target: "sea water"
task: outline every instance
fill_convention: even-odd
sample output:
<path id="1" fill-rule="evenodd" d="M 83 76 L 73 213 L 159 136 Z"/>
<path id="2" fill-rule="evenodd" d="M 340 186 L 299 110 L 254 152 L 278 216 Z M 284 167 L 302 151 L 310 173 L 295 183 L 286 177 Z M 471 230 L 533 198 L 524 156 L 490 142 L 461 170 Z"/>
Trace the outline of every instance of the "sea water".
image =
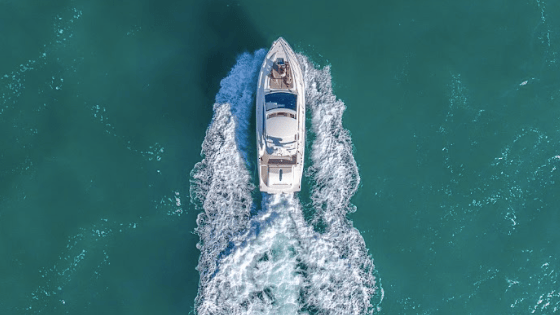
<path id="1" fill-rule="evenodd" d="M 284 1 L 293 14 L 284 16 L 277 4 L 259 1 L 170 1 L 150 2 L 78 1 L 39 2 L 0 1 L 0 289 L 0 314 L 178 314 L 207 312 L 345 314 L 552 314 L 560 312 L 558 227 L 559 109 L 558 52 L 560 7 L 551 0 L 519 2 L 487 1 L 321 2 Z M 298 54 L 306 75 L 308 136 L 302 192 L 291 196 L 266 196 L 255 190 L 253 79 L 265 51 L 278 36 L 285 37 Z"/>

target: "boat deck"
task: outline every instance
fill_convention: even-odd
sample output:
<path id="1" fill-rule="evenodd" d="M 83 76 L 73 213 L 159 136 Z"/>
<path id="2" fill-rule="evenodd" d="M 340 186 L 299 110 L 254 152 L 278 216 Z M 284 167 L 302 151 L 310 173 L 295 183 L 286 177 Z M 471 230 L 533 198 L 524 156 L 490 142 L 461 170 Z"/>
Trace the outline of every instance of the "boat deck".
<path id="1" fill-rule="evenodd" d="M 270 89 L 292 89 L 294 85 L 292 77 L 292 73 L 289 62 L 286 61 L 284 65 L 279 65 L 275 62 L 269 75 L 270 81 Z"/>

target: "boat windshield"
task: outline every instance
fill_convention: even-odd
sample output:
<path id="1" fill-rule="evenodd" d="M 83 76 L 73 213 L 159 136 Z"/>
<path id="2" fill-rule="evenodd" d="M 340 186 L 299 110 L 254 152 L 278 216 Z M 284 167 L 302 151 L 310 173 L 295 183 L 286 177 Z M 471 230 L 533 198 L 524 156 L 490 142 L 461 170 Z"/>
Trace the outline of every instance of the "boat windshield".
<path id="1" fill-rule="evenodd" d="M 269 110 L 279 108 L 283 108 L 290 109 L 296 111 L 296 103 L 297 97 L 295 94 L 287 93 L 274 93 L 265 95 L 265 102 L 267 105 L 266 110 Z"/>

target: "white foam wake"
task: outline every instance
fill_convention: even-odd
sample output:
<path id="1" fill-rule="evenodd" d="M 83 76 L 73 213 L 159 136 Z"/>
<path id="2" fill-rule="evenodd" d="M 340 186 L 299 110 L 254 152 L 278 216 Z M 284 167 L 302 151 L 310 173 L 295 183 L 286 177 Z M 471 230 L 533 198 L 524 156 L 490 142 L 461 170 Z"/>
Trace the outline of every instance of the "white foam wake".
<path id="1" fill-rule="evenodd" d="M 330 74 L 327 70 L 316 70 L 301 56 L 309 91 L 307 95 L 313 118 L 313 130 L 317 135 L 312 150 L 313 172 L 313 204 L 320 209 L 315 216 L 327 226 L 325 232 L 318 232 L 305 221 L 300 201 L 293 195 L 262 195 L 262 209 L 251 217 L 253 206 L 251 194 L 254 188 L 247 168 L 248 122 L 252 108 L 257 73 L 265 51 L 258 51 L 253 55 L 243 54 L 228 76 L 224 79 L 214 107 L 214 115 L 203 143 L 202 154 L 204 158 L 191 172 L 191 200 L 205 211 L 198 216 L 199 248 L 201 252 L 198 268 L 200 275 L 199 291 L 196 300 L 196 312 L 202 314 L 366 314 L 374 311 L 371 301 L 376 292 L 373 264 L 362 237 L 345 217 L 351 208 L 350 199 L 357 189 L 359 178 L 348 133 L 342 126 L 341 119 L 345 104 L 336 101 L 330 88 Z M 318 156 L 324 154 L 326 165 L 320 165 Z M 330 176 L 324 167 L 335 169 L 335 176 Z M 340 114 L 327 117 L 324 113 L 331 112 Z M 330 105 L 331 110 L 322 110 Z"/>
<path id="2" fill-rule="evenodd" d="M 383 290 L 377 295 L 375 307 L 370 301 L 378 292 L 372 259 L 368 254 L 368 250 L 362 237 L 359 232 L 345 216 L 357 209 L 349 202 L 359 186 L 360 178 L 353 154 L 353 148 L 349 131 L 342 126 L 342 115 L 346 108 L 345 104 L 336 98 L 332 90 L 330 67 L 317 70 L 305 56 L 298 55 L 304 73 L 307 105 L 311 114 L 312 124 L 311 132 L 316 136 L 312 145 L 311 156 L 312 164 L 309 168 L 309 174 L 312 179 L 311 198 L 315 213 L 313 222 L 323 224 L 325 231 L 321 237 L 331 245 L 336 256 L 329 256 L 331 260 L 328 270 L 314 271 L 316 273 L 328 273 L 329 277 L 325 277 L 311 286 L 310 301 L 321 309 L 331 310 L 335 314 L 361 314 L 370 313 L 378 309 L 383 295 Z"/>
<path id="3" fill-rule="evenodd" d="M 368 304 L 372 294 L 358 279 L 365 275 L 349 264 L 367 262 L 368 256 L 362 257 L 361 261 L 346 258 L 336 243 L 339 239 L 316 232 L 305 222 L 299 200 L 292 195 L 264 195 L 261 211 L 249 221 L 245 231 L 231 238 L 227 248 L 219 259 L 219 269 L 204 285 L 204 300 L 197 308 L 199 314 L 364 314 L 368 312 Z"/>
<path id="4" fill-rule="evenodd" d="M 299 307 L 300 288 L 303 282 L 303 276 L 299 273 L 298 262 L 298 253 L 302 250 L 297 235 L 303 221 L 300 210 L 296 208 L 297 203 L 292 196 L 277 196 L 264 196 L 263 205 L 263 210 L 251 220 L 245 232 L 231 239 L 228 253 L 220 261 L 220 271 L 214 275 L 206 285 L 206 293 L 212 292 L 211 300 L 207 298 L 204 305 L 198 308 L 199 314 L 297 314 Z"/>
<path id="5" fill-rule="evenodd" d="M 201 155 L 205 158 L 197 163 L 191 173 L 191 186 L 190 191 L 191 201 L 204 210 L 197 218 L 197 232 L 201 240 L 197 246 L 201 252 L 197 269 L 200 274 L 199 292 L 196 299 L 196 306 L 199 314 L 215 314 L 212 305 L 221 296 L 216 296 L 209 285 L 215 274 L 219 272 L 219 261 L 224 254 L 231 239 L 246 228 L 252 205 L 251 192 L 254 188 L 242 152 L 243 148 L 238 145 L 241 141 L 247 142 L 248 126 L 247 122 L 252 102 L 252 94 L 256 87 L 256 78 L 258 67 L 264 57 L 265 51 L 261 50 L 252 55 L 247 53 L 240 56 L 237 63 L 226 78 L 222 80 L 220 89 L 214 107 L 214 115 L 203 142 Z"/>

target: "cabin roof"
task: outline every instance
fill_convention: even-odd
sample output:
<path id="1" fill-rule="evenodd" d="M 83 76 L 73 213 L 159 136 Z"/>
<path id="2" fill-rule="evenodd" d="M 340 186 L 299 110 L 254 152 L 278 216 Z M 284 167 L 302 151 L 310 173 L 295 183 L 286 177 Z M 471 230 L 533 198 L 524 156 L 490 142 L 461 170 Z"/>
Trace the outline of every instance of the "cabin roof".
<path id="1" fill-rule="evenodd" d="M 294 136 L 298 131 L 298 124 L 296 119 L 289 117 L 281 116 L 278 116 L 267 119 L 266 124 L 266 135 L 274 137 L 283 139 L 290 136 Z"/>

